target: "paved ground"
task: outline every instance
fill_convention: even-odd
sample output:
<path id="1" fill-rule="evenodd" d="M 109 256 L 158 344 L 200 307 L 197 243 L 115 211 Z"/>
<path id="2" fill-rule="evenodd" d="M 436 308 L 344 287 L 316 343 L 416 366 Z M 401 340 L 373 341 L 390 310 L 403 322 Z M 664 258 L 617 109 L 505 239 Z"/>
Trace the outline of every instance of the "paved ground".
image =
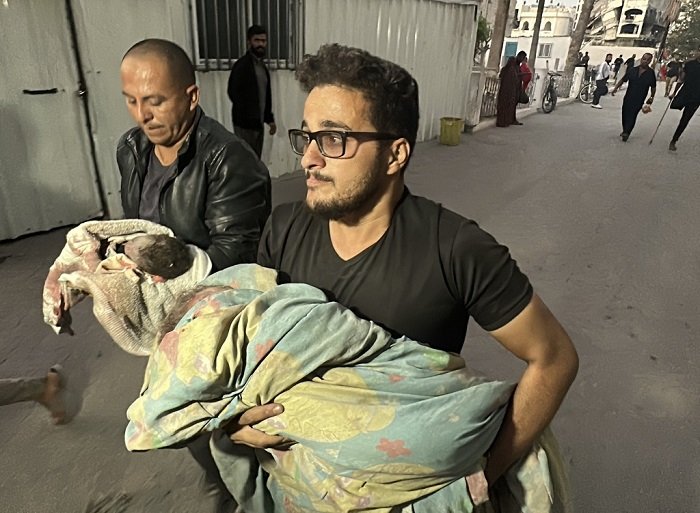
<path id="1" fill-rule="evenodd" d="M 698 293 L 700 227 L 696 221 L 700 182 L 700 116 L 693 120 L 675 155 L 665 149 L 680 113 L 670 111 L 653 146 L 647 144 L 665 105 L 661 98 L 651 114 L 642 117 L 628 143 L 619 142 L 621 96 L 603 98 L 604 111 L 577 103 L 559 108 L 552 114 L 527 116 L 524 127 L 485 130 L 466 137 L 455 147 L 440 146 L 434 140 L 420 145 L 406 177 L 413 192 L 426 195 L 475 220 L 509 246 L 538 291 L 570 332 L 581 354 L 581 372 L 553 425 L 571 465 L 578 512 L 700 512 L 700 377 L 696 344 L 699 320 Z M 197 494 L 198 470 L 183 450 L 130 454 L 123 448 L 124 411 L 138 392 L 145 360 L 122 353 L 93 321 L 87 302 L 74 312 L 75 337 L 57 337 L 41 323 L 40 292 L 46 270 L 62 246 L 65 229 L 0 245 L 1 307 L 4 330 L 0 343 L 0 378 L 41 371 L 59 361 L 70 371 L 72 388 L 82 392 L 82 409 L 70 426 L 50 427 L 45 412 L 31 405 L 4 406 L 0 426 L 0 483 L 1 511 L 9 513 L 82 513 L 91 499 L 123 493 L 127 512 L 206 512 L 206 505 Z M 515 378 L 522 367 L 474 326 L 462 354 L 476 367 L 498 377 Z M 275 201 L 298 196 L 303 188 L 298 178 L 288 178 L 276 182 Z"/>

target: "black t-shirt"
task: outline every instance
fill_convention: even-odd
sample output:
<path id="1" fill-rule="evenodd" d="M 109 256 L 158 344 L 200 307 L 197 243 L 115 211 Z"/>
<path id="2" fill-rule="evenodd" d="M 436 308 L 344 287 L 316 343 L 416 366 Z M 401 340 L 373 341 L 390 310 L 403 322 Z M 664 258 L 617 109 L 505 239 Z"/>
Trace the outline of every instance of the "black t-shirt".
<path id="1" fill-rule="evenodd" d="M 680 69 L 680 63 L 676 61 L 672 61 L 667 64 L 667 69 L 666 76 L 670 78 L 672 78 L 678 76 Z"/>
<path id="2" fill-rule="evenodd" d="M 614 64 L 614 69 L 618 71 L 623 63 L 623 59 L 619 57 L 615 59 Z"/>
<path id="3" fill-rule="evenodd" d="M 163 188 L 167 181 L 175 174 L 177 165 L 177 160 L 169 166 L 163 166 L 155 154 L 155 151 L 151 151 L 149 162 L 142 186 L 139 208 L 139 218 L 158 223 L 160 223 L 160 195 Z"/>
<path id="4" fill-rule="evenodd" d="M 520 313 L 532 297 L 532 287 L 504 246 L 500 245 L 473 221 L 464 218 L 427 199 L 413 196 L 407 190 L 395 211 L 390 227 L 379 241 L 348 261 L 341 260 L 332 246 L 327 221 L 311 213 L 302 202 L 278 206 L 273 212 L 262 235 L 258 257 L 258 264 L 279 270 L 279 282 L 302 282 L 318 287 L 334 300 L 351 309 L 359 316 L 374 321 L 396 336 L 403 335 L 442 350 L 459 352 L 464 342 L 470 315 L 485 329 L 493 330 L 503 326 Z"/>
<path id="5" fill-rule="evenodd" d="M 683 67 L 684 75 L 683 81 L 684 97 L 687 102 L 693 103 L 700 102 L 700 60 L 695 59 L 686 62 Z"/>
<path id="6" fill-rule="evenodd" d="M 628 82 L 627 91 L 625 95 L 625 100 L 634 102 L 635 103 L 643 103 L 648 93 L 650 88 L 656 89 L 656 75 L 653 69 L 649 68 L 640 74 L 640 67 L 633 67 L 626 72 L 625 78 Z"/>

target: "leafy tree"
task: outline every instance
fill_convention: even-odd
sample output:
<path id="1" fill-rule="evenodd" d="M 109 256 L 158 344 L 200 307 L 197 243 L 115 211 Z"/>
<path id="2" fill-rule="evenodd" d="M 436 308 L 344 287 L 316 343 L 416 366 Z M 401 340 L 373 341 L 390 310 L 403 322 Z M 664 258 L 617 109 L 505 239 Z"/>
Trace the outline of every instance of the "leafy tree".
<path id="1" fill-rule="evenodd" d="M 684 60 L 693 58 L 700 42 L 700 0 L 688 0 L 681 6 L 681 13 L 678 20 L 673 23 L 669 32 L 666 44 L 666 48 L 670 50 L 676 56 Z"/>
<path id="2" fill-rule="evenodd" d="M 492 34 L 492 29 L 486 18 L 480 15 L 477 26 L 476 41 L 474 54 L 475 60 L 478 56 L 479 61 L 483 60 L 483 56 L 490 47 L 490 43 Z"/>

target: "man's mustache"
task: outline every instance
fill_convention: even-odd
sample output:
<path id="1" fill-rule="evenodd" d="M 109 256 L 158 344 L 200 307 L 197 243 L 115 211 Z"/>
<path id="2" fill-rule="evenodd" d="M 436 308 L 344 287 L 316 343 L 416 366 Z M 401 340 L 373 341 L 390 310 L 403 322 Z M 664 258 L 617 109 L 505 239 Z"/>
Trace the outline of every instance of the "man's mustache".
<path id="1" fill-rule="evenodd" d="M 311 171 L 307 169 L 304 170 L 305 174 L 305 178 L 307 178 L 307 179 L 311 177 L 319 181 L 329 182 L 333 182 L 333 178 L 323 175 L 316 171 Z"/>

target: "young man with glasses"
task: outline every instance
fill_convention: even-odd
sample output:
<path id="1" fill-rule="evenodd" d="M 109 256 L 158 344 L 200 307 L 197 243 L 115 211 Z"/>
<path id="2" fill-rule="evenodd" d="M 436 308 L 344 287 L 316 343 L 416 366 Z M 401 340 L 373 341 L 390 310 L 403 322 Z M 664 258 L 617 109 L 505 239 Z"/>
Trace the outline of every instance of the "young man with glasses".
<path id="1" fill-rule="evenodd" d="M 267 223 L 260 245 L 258 263 L 279 270 L 279 281 L 302 282 L 314 285 L 361 317 L 372 320 L 395 335 L 404 335 L 439 349 L 460 353 L 470 315 L 516 356 L 527 363 L 499 434 L 489 452 L 485 475 L 491 484 L 515 461 L 528 450 L 539 433 L 550 423 L 577 371 L 578 357 L 568 335 L 536 294 L 508 251 L 475 223 L 427 199 L 412 195 L 404 185 L 404 173 L 416 144 L 419 111 L 417 83 L 405 69 L 361 50 L 328 44 L 300 65 L 295 75 L 308 92 L 301 129 L 290 130 L 292 149 L 299 154 L 306 174 L 307 194 L 305 202 L 278 206 Z M 271 404 L 251 409 L 228 429 L 234 443 L 271 448 L 283 440 L 254 429 L 255 423 L 282 411 L 284 405 Z"/>

